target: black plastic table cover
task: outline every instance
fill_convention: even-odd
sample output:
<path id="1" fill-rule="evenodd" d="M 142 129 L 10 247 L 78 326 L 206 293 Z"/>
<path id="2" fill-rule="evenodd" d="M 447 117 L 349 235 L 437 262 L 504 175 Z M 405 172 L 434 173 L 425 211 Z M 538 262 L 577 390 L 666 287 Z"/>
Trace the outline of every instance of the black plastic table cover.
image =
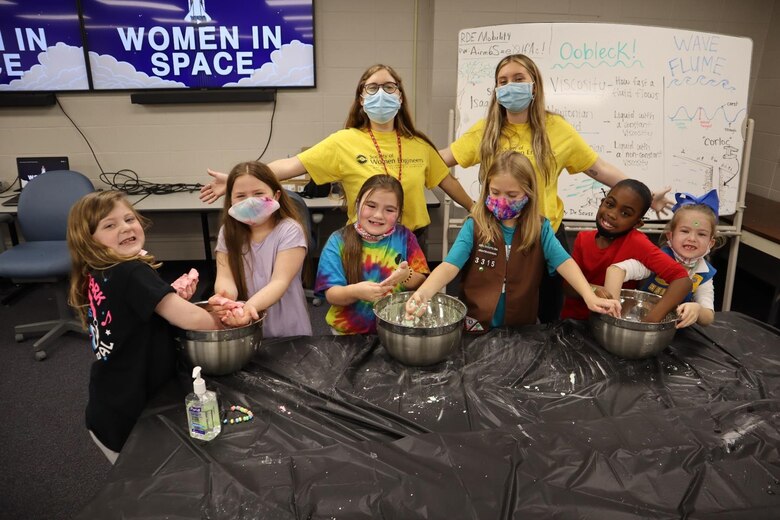
<path id="1" fill-rule="evenodd" d="M 375 336 L 297 338 L 267 341 L 246 369 L 227 377 L 207 378 L 208 387 L 218 391 L 222 408 L 239 403 L 255 412 L 253 421 L 223 427 L 223 432 L 210 443 L 192 440 L 188 435 L 182 390 L 170 391 L 145 410 L 104 487 L 79 516 L 84 519 L 190 519 L 506 519 L 510 518 L 603 519 L 643 518 L 780 519 L 780 331 L 738 313 L 719 313 L 713 326 L 678 331 L 672 345 L 655 358 L 628 361 L 605 352 L 594 341 L 585 323 L 571 322 L 513 330 L 499 329 L 479 337 L 465 337 L 460 348 L 445 362 L 429 368 L 406 367 L 390 358 Z"/>

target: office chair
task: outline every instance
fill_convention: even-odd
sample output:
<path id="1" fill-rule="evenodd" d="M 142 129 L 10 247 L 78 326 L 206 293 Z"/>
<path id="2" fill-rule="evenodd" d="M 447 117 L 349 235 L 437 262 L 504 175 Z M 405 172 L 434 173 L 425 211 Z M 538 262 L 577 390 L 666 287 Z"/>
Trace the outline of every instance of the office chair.
<path id="1" fill-rule="evenodd" d="M 45 334 L 33 344 L 36 360 L 46 359 L 45 347 L 67 332 L 85 333 L 80 322 L 73 318 L 67 303 L 67 284 L 71 266 L 71 261 L 66 241 L 67 218 L 70 208 L 79 198 L 95 190 L 91 181 L 81 174 L 73 171 L 63 170 L 48 172 L 31 180 L 22 191 L 18 205 L 17 222 L 25 241 L 0 254 L 0 276 L 28 283 L 50 282 L 54 284 L 59 315 L 59 319 L 16 326 L 14 331 L 16 341 L 22 342 L 26 336 Z"/>
<path id="2" fill-rule="evenodd" d="M 298 193 L 285 189 L 286 192 L 295 205 L 305 225 L 305 230 L 309 244 L 307 255 L 310 261 L 314 258 L 313 251 L 316 247 L 316 239 L 313 230 L 313 221 L 309 210 L 304 199 Z M 306 298 L 311 300 L 314 306 L 320 306 L 322 301 L 319 297 L 315 295 L 313 289 L 304 289 Z M 305 276 L 312 273 L 304 273 Z"/>
<path id="3" fill-rule="evenodd" d="M 0 223 L 6 225 L 8 230 L 12 246 L 16 246 L 18 243 L 18 238 L 15 225 L 15 215 L 8 213 L 0 213 Z M 8 293 L 3 295 L 0 299 L 0 305 L 7 305 L 24 294 L 29 286 L 25 285 L 14 284 L 13 288 Z M 0 239 L 0 253 L 6 250 L 5 241 L 1 236 Z"/>

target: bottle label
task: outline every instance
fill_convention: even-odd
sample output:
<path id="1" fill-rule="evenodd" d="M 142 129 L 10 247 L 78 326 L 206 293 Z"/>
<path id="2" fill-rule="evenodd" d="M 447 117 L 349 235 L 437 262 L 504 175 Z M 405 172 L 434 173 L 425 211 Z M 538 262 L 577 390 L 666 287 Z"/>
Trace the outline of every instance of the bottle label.
<path id="1" fill-rule="evenodd" d="M 202 406 L 190 406 L 188 409 L 191 420 L 191 432 L 196 434 L 205 435 L 208 426 L 201 424 L 203 417 L 201 417 L 202 411 Z"/>
<path id="2" fill-rule="evenodd" d="M 218 425 L 218 421 L 215 421 L 215 417 L 214 410 L 210 407 L 206 407 L 205 410 L 203 406 L 195 405 L 190 405 L 188 409 L 191 425 L 191 432 L 196 434 L 203 435 L 212 430 Z"/>

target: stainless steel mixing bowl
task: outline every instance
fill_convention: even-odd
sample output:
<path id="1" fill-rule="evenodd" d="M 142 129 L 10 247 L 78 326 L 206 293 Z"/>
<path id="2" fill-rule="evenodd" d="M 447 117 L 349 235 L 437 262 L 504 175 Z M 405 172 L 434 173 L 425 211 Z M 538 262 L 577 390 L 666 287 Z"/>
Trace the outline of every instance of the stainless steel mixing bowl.
<path id="1" fill-rule="evenodd" d="M 445 359 L 460 342 L 466 310 L 466 306 L 456 298 L 438 293 L 431 299 L 425 314 L 421 318 L 411 321 L 405 320 L 405 304 L 413 292 L 402 292 L 389 295 L 374 303 L 374 310 L 377 320 L 377 330 L 380 342 L 392 357 L 405 364 L 415 366 L 423 366 L 435 364 Z"/>
<path id="2" fill-rule="evenodd" d="M 250 360 L 261 344 L 265 313 L 261 313 L 260 319 L 246 326 L 231 329 L 208 331 L 180 330 L 176 337 L 190 362 L 195 366 L 201 366 L 203 374 L 218 376 L 225 375 L 238 371 Z M 198 306 L 210 310 L 209 302 L 196 302 Z"/>
<path id="3" fill-rule="evenodd" d="M 608 351 L 614 354 L 625 358 L 634 359 L 644 358 L 658 354 L 670 344 L 676 332 L 677 313 L 669 313 L 661 323 L 645 323 L 641 322 L 659 300 L 660 296 L 651 293 L 640 291 L 623 289 L 620 298 L 622 306 L 622 318 L 615 318 L 605 314 L 591 313 L 590 322 L 592 333 L 599 344 Z"/>

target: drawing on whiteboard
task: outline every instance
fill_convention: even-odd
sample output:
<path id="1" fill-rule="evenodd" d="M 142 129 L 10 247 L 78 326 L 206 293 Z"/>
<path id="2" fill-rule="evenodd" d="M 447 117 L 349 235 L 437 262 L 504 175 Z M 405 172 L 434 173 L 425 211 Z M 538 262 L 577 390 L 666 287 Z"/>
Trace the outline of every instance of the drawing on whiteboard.
<path id="1" fill-rule="evenodd" d="M 738 149 L 730 145 L 723 146 L 725 151 L 719 167 L 719 182 L 718 191 L 721 207 L 726 208 L 736 207 L 739 188 L 739 180 L 740 162 L 737 155 Z"/>
<path id="2" fill-rule="evenodd" d="M 703 75 L 700 75 L 695 78 L 688 76 L 679 79 L 675 78 L 670 79 L 666 86 L 669 88 L 681 86 L 694 86 L 721 87 L 725 90 L 733 91 L 737 89 L 730 84 L 729 80 L 725 79 L 711 79 Z"/>
<path id="3" fill-rule="evenodd" d="M 561 194 L 566 198 L 573 199 L 564 203 L 566 216 L 583 217 L 594 217 L 599 206 L 606 195 L 607 190 L 605 185 L 589 177 L 583 175 L 575 177 L 577 180 L 572 183 L 565 194 Z"/>
<path id="4" fill-rule="evenodd" d="M 683 156 L 684 149 L 681 154 L 673 154 L 671 166 L 676 181 L 673 187 L 673 191 L 678 192 L 685 192 L 697 194 L 707 192 L 713 188 L 714 166 L 703 161 L 703 157 L 691 158 Z"/>
<path id="5" fill-rule="evenodd" d="M 734 108 L 733 104 L 720 105 L 710 116 L 706 108 L 699 106 L 694 109 L 692 116 L 685 106 L 680 106 L 669 119 L 680 125 L 680 123 L 685 124 L 695 120 L 703 127 L 708 128 L 712 125 L 712 121 L 720 114 L 726 124 L 730 127 L 738 120 L 741 120 L 741 116 L 746 112 L 745 108 L 738 109 L 732 117 L 728 115 L 726 107 L 730 105 Z"/>
<path id="6" fill-rule="evenodd" d="M 674 191 L 686 191 L 690 193 L 704 193 L 714 188 L 718 190 L 721 208 L 728 208 L 735 204 L 738 188 L 738 178 L 740 167 L 740 162 L 736 153 L 740 150 L 726 143 L 723 147 L 724 152 L 720 161 L 712 155 L 710 163 L 702 156 L 695 158 L 685 157 L 685 150 L 672 156 L 672 169 L 675 178 Z"/>
<path id="7" fill-rule="evenodd" d="M 561 114 L 594 151 L 627 175 L 655 188 L 671 184 L 676 192 L 704 193 L 706 189 L 718 188 L 722 215 L 734 213 L 740 183 L 752 45 L 749 39 L 677 29 L 610 24 L 532 23 L 463 29 L 458 54 L 456 136 L 460 137 L 484 116 L 493 95 L 495 63 L 519 46 L 528 47 L 544 81 L 546 109 Z M 574 220 L 592 220 L 602 198 L 601 185 L 585 175 L 559 175 L 557 192 L 564 204 L 565 217 Z M 478 195 L 477 167 L 455 168 L 462 183 L 473 198 Z"/>
<path id="8" fill-rule="evenodd" d="M 731 181 L 735 180 L 738 175 L 740 167 L 740 162 L 736 154 L 739 150 L 731 145 L 724 146 L 725 154 L 722 156 L 723 160 L 719 166 L 721 187 L 730 186 Z"/>
<path id="9" fill-rule="evenodd" d="M 492 80 L 494 74 L 495 64 L 484 61 L 470 60 L 472 61 L 466 61 L 462 64 L 462 68 L 458 72 L 459 76 L 463 76 L 468 81 L 474 84 L 485 78 L 489 78 Z"/>

